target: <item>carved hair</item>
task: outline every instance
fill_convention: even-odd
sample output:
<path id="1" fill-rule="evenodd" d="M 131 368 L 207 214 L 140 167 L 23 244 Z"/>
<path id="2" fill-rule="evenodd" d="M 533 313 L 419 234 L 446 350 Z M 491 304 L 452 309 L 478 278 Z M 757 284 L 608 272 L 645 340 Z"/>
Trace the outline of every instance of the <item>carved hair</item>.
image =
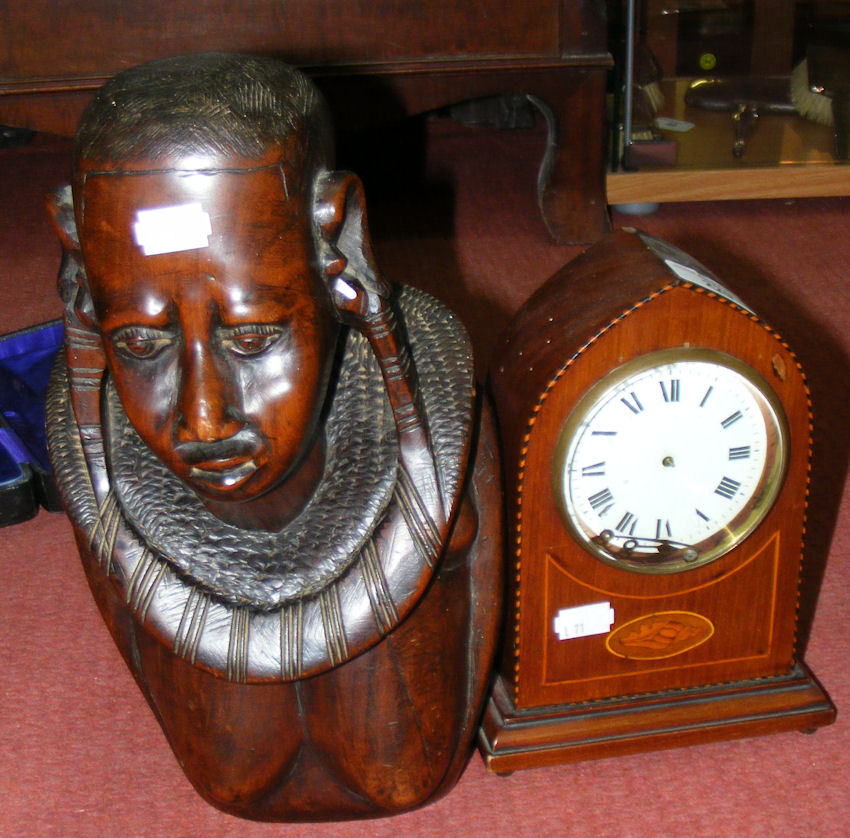
<path id="1" fill-rule="evenodd" d="M 243 55 L 213 53 L 181 56 L 147 63 L 120 73 L 105 83 L 84 112 L 76 134 L 74 158 L 78 165 L 84 161 L 118 164 L 122 161 L 209 153 L 259 157 L 273 145 L 296 140 L 294 150 L 300 159 L 292 160 L 293 166 L 305 165 L 310 169 L 329 165 L 332 154 L 332 132 L 325 102 L 312 82 L 297 70 L 277 60 Z"/>

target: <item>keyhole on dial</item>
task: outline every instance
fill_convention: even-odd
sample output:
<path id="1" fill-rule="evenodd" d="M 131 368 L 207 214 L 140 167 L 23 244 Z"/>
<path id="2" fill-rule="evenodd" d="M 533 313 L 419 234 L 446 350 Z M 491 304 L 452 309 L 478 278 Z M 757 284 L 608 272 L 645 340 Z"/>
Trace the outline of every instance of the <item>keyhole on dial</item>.
<path id="1" fill-rule="evenodd" d="M 675 466 L 675 462 L 673 457 L 668 455 L 663 458 L 662 463 L 664 467 L 670 468 Z"/>

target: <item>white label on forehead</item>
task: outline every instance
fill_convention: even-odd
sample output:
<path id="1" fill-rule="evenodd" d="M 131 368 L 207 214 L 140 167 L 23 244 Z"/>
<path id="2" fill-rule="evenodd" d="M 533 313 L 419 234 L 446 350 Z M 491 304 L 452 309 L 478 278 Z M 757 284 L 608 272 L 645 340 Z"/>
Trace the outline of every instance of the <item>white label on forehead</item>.
<path id="1" fill-rule="evenodd" d="M 209 237 L 212 233 L 210 218 L 198 202 L 193 203 L 138 211 L 133 226 L 134 239 L 146 256 L 205 248 L 209 246 Z"/>

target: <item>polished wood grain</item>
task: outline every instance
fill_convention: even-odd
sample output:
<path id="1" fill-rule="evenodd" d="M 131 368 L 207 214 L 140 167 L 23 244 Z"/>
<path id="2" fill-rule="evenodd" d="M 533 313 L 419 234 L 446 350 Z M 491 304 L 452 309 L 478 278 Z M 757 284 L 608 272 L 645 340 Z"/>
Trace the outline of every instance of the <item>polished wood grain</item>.
<path id="1" fill-rule="evenodd" d="M 235 6 L 214 0 L 193 3 L 123 1 L 107 4 L 91 0 L 79 2 L 0 3 L 0 13 L 12 24 L 2 29 L 3 57 L 0 61 L 0 122 L 70 135 L 86 102 L 107 77 L 134 64 L 181 53 L 220 51 L 273 55 L 300 66 L 316 77 L 331 102 L 339 129 L 405 116 L 483 96 L 517 92 L 534 97 L 548 106 L 549 150 L 540 167 L 540 204 L 548 230 L 557 241 L 592 241 L 609 229 L 604 193 L 604 100 L 606 75 L 610 65 L 604 16 L 597 3 L 542 0 L 519 4 L 501 0 L 466 5 L 443 0 L 424 5 L 403 0 L 380 0 L 377 4 L 343 0 L 320 4 L 299 0 L 277 3 L 255 0 Z"/>
<path id="2" fill-rule="evenodd" d="M 784 672 L 791 665 L 795 635 L 795 600 L 802 540 L 809 446 L 809 421 L 807 395 L 802 375 L 789 352 L 755 320 L 695 288 L 661 286 L 586 348 L 548 390 L 536 413 L 521 460 L 522 523 L 517 525 L 524 579 L 542 579 L 544 584 L 525 587 L 520 609 L 517 703 L 524 707 L 581 700 Z M 656 349 L 687 346 L 720 350 L 744 361 L 768 380 L 783 403 L 795 445 L 786 479 L 786 490 L 759 529 L 741 547 L 713 562 L 683 573 L 658 575 L 629 573 L 601 562 L 577 545 L 564 529 L 549 486 L 533 476 L 552 474 L 552 443 L 577 400 L 598 379 L 601 372 Z M 712 642 L 675 658 L 654 661 L 624 661 L 610 654 L 600 655 L 603 640 L 599 636 L 560 642 L 549 628 L 557 610 L 601 599 L 612 601 L 619 622 L 672 610 L 700 613 L 712 622 L 716 631 Z M 547 655 L 524 657 L 522 650 L 543 647 Z M 780 367 L 787 371 L 783 380 L 773 370 Z"/>
<path id="3" fill-rule="evenodd" d="M 531 0 L 518 6 L 509 0 L 487 0 L 474 4 L 460 4 L 446 0 L 435 0 L 426 5 L 395 0 L 331 0 L 318 5 L 310 0 L 275 2 L 248 0 L 237 9 L 223 0 L 204 0 L 186 5 L 157 1 L 143 4 L 126 0 L 114 3 L 61 1 L 26 5 L 4 2 L 4 17 L 15 21 L 14 29 L 5 30 L 5 78 L 16 81 L 110 75 L 139 63 L 205 47 L 216 51 L 287 52 L 291 61 L 301 64 L 358 62 L 474 55 L 483 56 L 517 54 L 556 56 L 560 43 L 559 21 L 561 13 L 557 0 Z M 49 72 L 44 62 L 46 44 L 54 50 L 56 71 Z M 74 31 L 84 37 L 68 37 Z"/>
<path id="4" fill-rule="evenodd" d="M 486 411 L 469 489 L 469 507 L 461 517 L 431 587 L 411 616 L 372 650 L 313 678 L 274 684 L 234 683 L 193 666 L 151 634 L 89 547 L 89 536 L 76 525 L 75 534 L 91 592 L 117 645 L 147 699 L 187 777 L 202 796 L 217 808 L 250 819 L 284 821 L 323 821 L 392 815 L 436 800 L 453 787 L 468 761 L 482 707 L 487 695 L 501 612 L 501 517 L 497 449 L 492 416 Z"/>
<path id="5" fill-rule="evenodd" d="M 479 735 L 479 747 L 489 770 L 506 775 L 516 770 L 588 760 L 791 731 L 810 732 L 835 720 L 835 708 L 805 664 L 798 664 L 791 672 L 780 676 L 637 696 L 627 696 L 602 701 L 519 710 L 510 697 L 505 679 L 499 679 L 491 695 Z"/>
<path id="6" fill-rule="evenodd" d="M 277 60 L 205 54 L 165 60 L 121 73 L 100 90 L 76 132 L 73 186 L 52 193 L 48 202 L 65 253 L 59 283 L 65 307 L 65 352 L 56 365 L 48 403 L 48 437 L 53 466 L 94 599 L 189 780 L 208 801 L 231 813 L 252 819 L 294 821 L 374 817 L 419 807 L 451 788 L 467 761 L 491 675 L 502 608 L 502 538 L 498 452 L 491 410 L 476 400 L 471 349 L 463 327 L 441 304 L 421 292 L 397 288 L 381 274 L 373 254 L 361 181 L 353 173 L 328 169 L 329 127 L 322 100 L 304 75 Z"/>
<path id="7" fill-rule="evenodd" d="M 790 165 L 772 169 L 768 167 L 752 167 L 705 169 L 667 169 L 653 168 L 630 173 L 623 172 L 609 173 L 606 178 L 608 200 L 612 205 L 666 203 L 698 200 L 703 201 L 747 200 L 772 198 L 789 199 L 824 196 L 845 196 L 850 194 L 850 180 L 847 176 L 847 167 L 829 163 L 825 165 Z"/>
<path id="8" fill-rule="evenodd" d="M 798 666 L 797 599 L 802 563 L 810 447 L 809 397 L 801 367 L 783 340 L 746 309 L 675 275 L 634 232 L 618 232 L 589 250 L 542 286 L 519 312 L 492 367 L 491 379 L 503 441 L 509 535 L 509 595 L 505 647 L 498 685 L 481 731 L 485 758 L 495 771 L 628 751 L 673 745 L 686 727 L 691 741 L 829 723 L 835 714 L 826 695 Z M 601 562 L 577 543 L 563 525 L 552 487 L 553 451 L 567 417 L 589 388 L 612 369 L 655 350 L 679 347 L 711 349 L 738 358 L 764 378 L 781 401 L 792 441 L 786 478 L 776 503 L 754 532 L 721 558 L 688 571 L 668 574 L 638 574 Z M 631 623 L 680 630 L 683 619 L 697 620 L 687 634 L 700 637 L 666 655 L 625 658 L 614 652 L 615 635 Z M 560 641 L 551 626 L 558 610 L 603 601 L 610 604 L 617 616 L 613 632 Z M 644 710 L 642 695 L 663 695 L 665 725 Z M 777 689 L 760 693 L 760 678 Z"/>

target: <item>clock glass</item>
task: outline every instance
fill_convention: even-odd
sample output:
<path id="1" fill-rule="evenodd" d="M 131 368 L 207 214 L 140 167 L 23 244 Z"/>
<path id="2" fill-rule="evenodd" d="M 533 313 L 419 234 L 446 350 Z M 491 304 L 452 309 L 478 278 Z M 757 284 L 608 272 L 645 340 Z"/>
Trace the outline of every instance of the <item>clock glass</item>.
<path id="1" fill-rule="evenodd" d="M 554 462 L 554 490 L 563 521 L 579 542 L 603 561 L 637 572 L 670 573 L 697 567 L 722 556 L 752 532 L 770 508 L 781 486 L 787 460 L 788 435 L 782 407 L 767 382 L 755 371 L 731 356 L 711 350 L 679 348 L 650 353 L 616 368 L 590 389 L 574 408 L 561 433 Z"/>

